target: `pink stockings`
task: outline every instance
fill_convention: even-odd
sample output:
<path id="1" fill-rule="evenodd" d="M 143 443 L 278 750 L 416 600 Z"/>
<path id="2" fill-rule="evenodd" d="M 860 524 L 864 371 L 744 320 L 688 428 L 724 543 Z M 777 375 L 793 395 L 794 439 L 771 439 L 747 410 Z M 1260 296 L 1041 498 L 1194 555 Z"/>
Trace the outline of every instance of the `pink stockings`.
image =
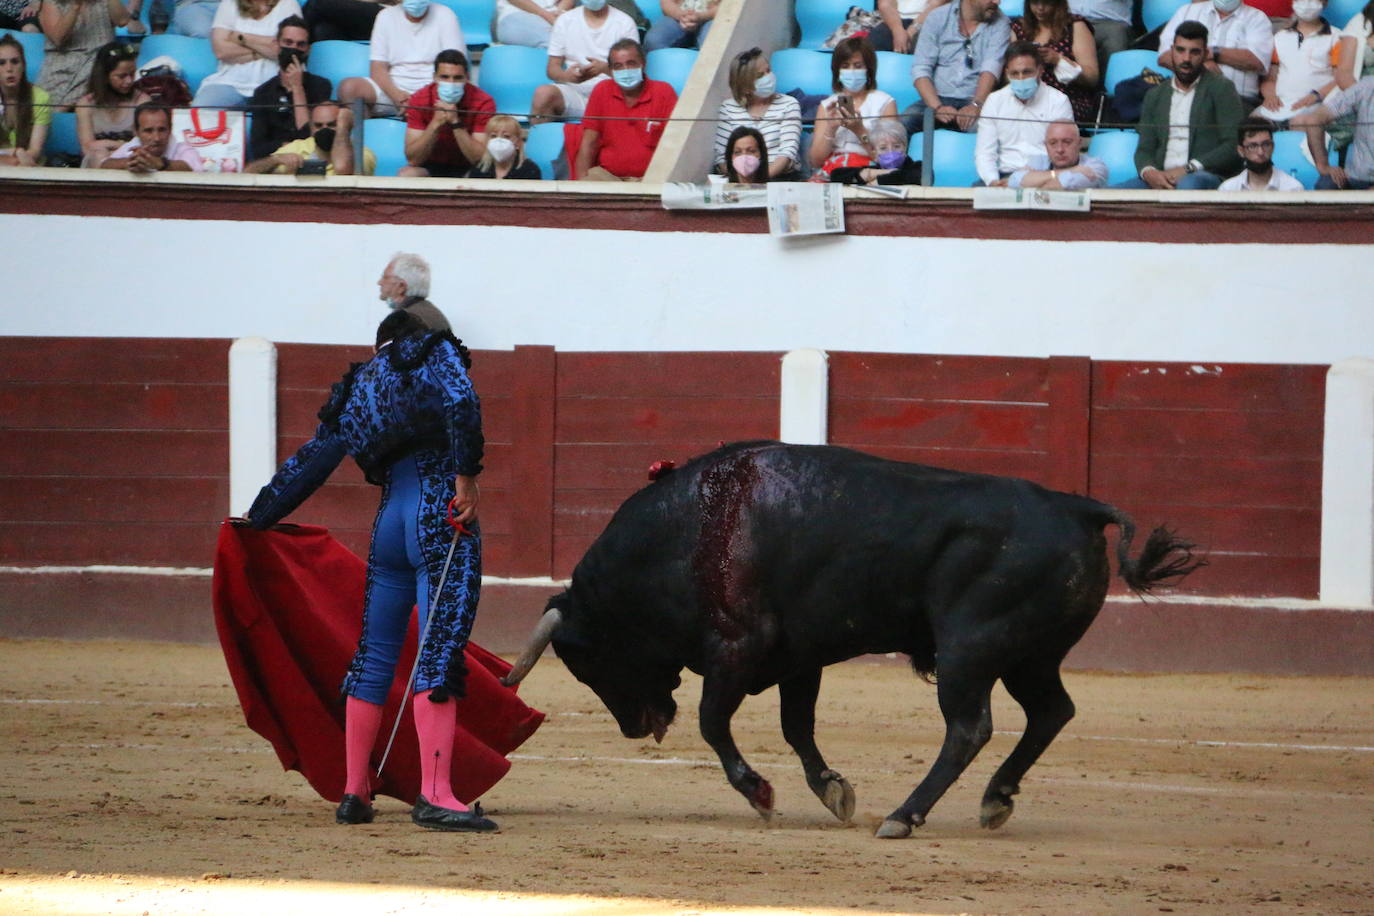
<path id="1" fill-rule="evenodd" d="M 415 694 L 413 708 L 421 760 L 421 793 L 432 805 L 457 811 L 467 811 L 468 807 L 454 796 L 450 778 L 456 729 L 456 703 L 451 699 L 441 703 L 429 702 L 430 690 Z M 371 801 L 371 757 L 382 722 L 382 706 L 350 696 L 346 702 L 345 756 L 346 772 L 345 794 L 357 795 L 365 801 Z"/>

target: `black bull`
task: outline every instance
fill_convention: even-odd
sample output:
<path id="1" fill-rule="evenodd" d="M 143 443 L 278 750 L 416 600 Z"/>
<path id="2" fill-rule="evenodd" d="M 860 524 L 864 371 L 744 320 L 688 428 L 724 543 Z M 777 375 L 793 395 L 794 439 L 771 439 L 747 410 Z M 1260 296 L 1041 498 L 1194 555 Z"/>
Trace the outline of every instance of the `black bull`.
<path id="1" fill-rule="evenodd" d="M 879 837 L 907 837 L 966 768 L 991 735 L 990 693 L 999 678 L 1026 713 L 1026 731 L 988 784 L 980 809 L 983 827 L 998 827 L 1010 816 L 1021 779 L 1075 712 L 1058 672 L 1062 661 L 1099 613 L 1111 578 L 1104 526 L 1119 525 L 1118 573 L 1137 594 L 1176 581 L 1197 567 L 1188 544 L 1156 528 L 1136 559 L 1128 553 L 1135 525 L 1114 507 L 1019 480 L 894 462 L 835 447 L 756 442 L 727 445 L 666 475 L 627 499 L 576 567 L 569 589 L 553 599 L 508 682 L 519 682 L 550 641 L 570 671 L 602 699 L 627 737 L 662 736 L 677 712 L 672 695 L 684 666 L 702 677 L 700 732 L 718 755 L 730 783 L 765 817 L 773 808 L 772 788 L 744 761 L 731 735 L 730 720 L 745 696 L 779 685 L 782 732 L 801 760 L 809 787 L 837 817 L 848 821 L 854 810 L 854 790 L 824 760 L 814 741 L 815 708 L 823 666 L 868 653 L 906 653 L 917 672 L 934 675 L 946 730 L 941 752 L 923 781 L 880 826 Z"/>

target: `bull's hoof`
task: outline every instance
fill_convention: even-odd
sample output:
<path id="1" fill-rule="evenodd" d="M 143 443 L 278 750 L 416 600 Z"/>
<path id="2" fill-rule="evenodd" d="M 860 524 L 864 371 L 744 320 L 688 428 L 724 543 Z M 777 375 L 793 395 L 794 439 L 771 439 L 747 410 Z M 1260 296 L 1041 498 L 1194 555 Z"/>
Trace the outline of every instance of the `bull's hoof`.
<path id="1" fill-rule="evenodd" d="M 882 839 L 902 839 L 911 836 L 913 826 L 903 821 L 888 818 L 877 829 L 875 836 Z"/>
<path id="2" fill-rule="evenodd" d="M 1013 813 L 1014 803 L 1010 797 L 998 797 L 984 798 L 981 806 L 980 817 L 980 825 L 987 829 L 996 829 L 1004 825 Z"/>
<path id="3" fill-rule="evenodd" d="M 842 822 L 847 823 L 851 821 L 855 810 L 856 802 L 855 792 L 845 778 L 833 770 L 827 770 L 820 774 L 823 781 L 822 791 L 818 794 L 825 807 Z"/>
<path id="4" fill-rule="evenodd" d="M 760 778 L 746 796 L 755 811 L 766 820 L 770 820 L 774 812 L 773 790 L 770 783 Z"/>

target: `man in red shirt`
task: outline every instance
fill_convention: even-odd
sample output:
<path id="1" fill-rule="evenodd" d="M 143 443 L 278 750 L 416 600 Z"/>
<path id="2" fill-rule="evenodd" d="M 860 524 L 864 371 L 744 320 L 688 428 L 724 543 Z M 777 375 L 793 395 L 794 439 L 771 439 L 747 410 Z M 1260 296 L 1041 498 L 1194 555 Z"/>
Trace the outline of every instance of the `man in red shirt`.
<path id="1" fill-rule="evenodd" d="M 468 61 L 461 51 L 448 48 L 435 57 L 434 82 L 411 95 L 408 104 L 404 149 L 408 165 L 397 172 L 400 177 L 428 177 L 461 178 L 484 155 L 486 144 L 485 124 L 497 110 L 492 96 L 468 81 Z"/>
<path id="2" fill-rule="evenodd" d="M 646 170 L 677 100 L 676 92 L 668 83 L 643 78 L 644 53 L 639 43 L 631 39 L 621 39 L 610 48 L 608 59 L 612 79 L 603 81 L 592 92 L 583 115 L 583 135 L 576 162 L 576 178 L 588 180 L 639 181 Z"/>

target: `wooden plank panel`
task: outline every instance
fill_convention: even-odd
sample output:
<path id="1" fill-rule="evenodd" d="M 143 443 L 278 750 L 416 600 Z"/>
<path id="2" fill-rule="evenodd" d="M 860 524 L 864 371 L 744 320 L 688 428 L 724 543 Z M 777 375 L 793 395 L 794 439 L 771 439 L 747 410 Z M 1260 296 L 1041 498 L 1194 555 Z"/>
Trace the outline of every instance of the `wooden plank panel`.
<path id="1" fill-rule="evenodd" d="M 656 397 L 760 397 L 776 399 L 778 395 L 782 353 L 774 352 L 563 352 L 558 355 L 557 387 L 560 398 L 585 397 L 624 397 L 640 394 Z"/>
<path id="2" fill-rule="evenodd" d="M 1139 531 L 1139 542 L 1155 526 L 1163 524 L 1209 551 L 1224 553 L 1249 553 L 1272 556 L 1318 557 L 1320 548 L 1320 510 L 1315 509 L 1211 507 L 1143 503 L 1129 498 L 1130 494 L 1104 493 L 1097 497 L 1125 511 L 1134 519 Z"/>
<path id="3" fill-rule="evenodd" d="M 659 443 L 560 443 L 555 447 L 554 487 L 561 490 L 584 489 L 619 489 L 642 486 L 648 483 L 647 469 L 656 461 L 671 460 L 681 467 L 690 459 L 713 449 L 714 444 L 663 442 Z"/>
<path id="4" fill-rule="evenodd" d="M 1091 432 L 1094 458 L 1102 454 L 1127 454 L 1152 457 L 1165 455 L 1207 457 L 1236 456 L 1320 460 L 1322 450 L 1324 417 L 1322 411 L 1271 411 L 1124 409 L 1093 409 Z"/>
<path id="5" fill-rule="evenodd" d="M 829 359 L 832 404 L 836 399 L 917 398 L 940 400 L 1045 403 L 1047 399 L 1047 362 L 1041 359 L 913 354 L 830 352 Z"/>
<path id="6" fill-rule="evenodd" d="M 228 421 L 227 385 L 175 384 L 123 384 L 64 382 L 0 383 L 0 414 L 7 428 L 54 429 L 226 429 Z"/>
<path id="7" fill-rule="evenodd" d="M 830 436 L 833 443 L 862 447 L 894 445 L 1044 451 L 1048 444 L 1048 409 L 1040 405 L 997 405 L 919 401 L 896 402 L 865 399 L 849 399 L 837 404 L 832 402 L 830 413 Z"/>
<path id="8" fill-rule="evenodd" d="M 7 517 L 28 521 L 85 524 L 115 524 L 132 521 L 147 522 L 216 522 L 226 514 L 228 503 L 228 480 L 224 478 L 200 478 L 0 477 L 0 505 L 5 505 Z"/>
<path id="9" fill-rule="evenodd" d="M 557 405 L 556 443 L 629 442 L 645 443 L 698 441 L 704 451 L 714 447 L 719 440 L 770 439 L 778 435 L 778 403 L 776 399 L 741 397 L 689 398 L 646 397 L 623 398 L 559 398 Z"/>
<path id="10" fill-rule="evenodd" d="M 93 377 L 111 382 L 227 384 L 228 352 L 232 341 L 225 339 L 178 339 L 67 337 L 0 337 L 0 381 L 89 382 Z"/>
<path id="11" fill-rule="evenodd" d="M 559 579 L 566 579 L 570 577 L 577 563 L 596 538 L 595 534 L 582 534 L 569 536 L 555 536 L 553 541 L 554 547 L 554 568 L 553 577 Z"/>
<path id="12" fill-rule="evenodd" d="M 0 555 L 10 565 L 107 565 L 168 566 L 207 568 L 212 566 L 220 518 L 195 523 L 165 523 L 123 522 L 117 525 L 0 521 Z"/>
<path id="13" fill-rule="evenodd" d="M 1048 362 L 1049 415 L 1047 421 L 1047 458 L 1043 474 L 1047 486 L 1058 491 L 1086 495 L 1089 491 L 1090 442 L 1089 438 L 1091 361 L 1084 357 L 1052 357 Z"/>
<path id="14" fill-rule="evenodd" d="M 1095 362 L 1093 372 L 1094 403 L 1102 407 L 1179 407 L 1251 409 L 1324 410 L 1326 365 L 1213 364 L 1126 362 Z"/>
<path id="15" fill-rule="evenodd" d="M 1320 508 L 1322 468 L 1320 460 L 1217 456 L 1202 460 L 1192 457 L 1157 456 L 1147 460 L 1134 455 L 1098 454 L 1093 459 L 1091 491 L 1096 498 L 1107 498 L 1102 494 L 1118 493 L 1142 503 L 1230 507 Z"/>
<path id="16" fill-rule="evenodd" d="M 940 468 L 976 473 L 1025 478 L 1041 483 L 1046 457 L 1041 451 L 1002 451 L 948 448 L 927 448 L 900 446 L 865 446 L 859 450 L 879 457 Z"/>
<path id="17" fill-rule="evenodd" d="M 638 487 L 625 489 L 556 491 L 553 524 L 554 539 L 564 535 L 576 534 L 597 535 L 604 529 L 615 512 L 628 497 L 637 491 Z"/>
<path id="18" fill-rule="evenodd" d="M 228 476 L 228 433 L 220 430 L 11 430 L 0 436 L 0 472 L 15 476 L 40 476 L 113 477 Z"/>
<path id="19" fill-rule="evenodd" d="M 520 382 L 512 397 L 508 399 L 513 443 L 508 456 L 513 465 L 511 472 L 520 485 L 511 492 L 508 528 L 513 534 L 510 562 L 514 573 L 520 575 L 549 575 L 552 554 L 551 525 L 554 500 L 554 453 L 557 361 L 554 347 L 518 347 L 515 352 Z"/>
<path id="20" fill-rule="evenodd" d="M 1179 588 L 1169 593 L 1176 595 L 1198 595 L 1218 597 L 1315 599 L 1318 595 L 1319 560 L 1315 558 L 1216 554 L 1209 558 L 1210 565 L 1186 578 Z M 1114 579 L 1112 591 L 1119 594 L 1128 592 L 1118 578 Z"/>

